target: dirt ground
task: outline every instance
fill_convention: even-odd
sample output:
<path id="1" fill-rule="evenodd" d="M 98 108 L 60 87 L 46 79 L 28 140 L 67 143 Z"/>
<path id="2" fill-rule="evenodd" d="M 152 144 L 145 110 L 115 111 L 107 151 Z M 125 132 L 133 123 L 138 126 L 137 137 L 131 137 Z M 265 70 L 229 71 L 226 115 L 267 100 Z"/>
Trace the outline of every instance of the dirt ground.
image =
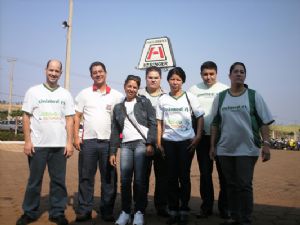
<path id="1" fill-rule="evenodd" d="M 300 152 L 296 151 L 272 150 L 272 160 L 263 164 L 260 159 L 256 165 L 253 186 L 254 184 L 254 225 L 300 225 Z M 22 203 L 28 177 L 28 171 L 27 158 L 22 152 L 22 145 L 18 144 L 12 144 L 0 143 L 0 224 L 6 225 L 15 224 L 17 219 L 22 213 Z M 67 179 L 67 186 L 69 199 L 66 211 L 66 216 L 71 224 L 80 224 L 84 225 L 89 224 L 114 224 L 102 221 L 97 215 L 98 206 L 100 199 L 100 191 L 99 173 L 97 173 L 95 192 L 95 201 L 93 215 L 93 220 L 83 223 L 75 223 L 75 216 L 74 207 L 76 207 L 77 191 L 77 171 L 78 151 L 68 160 Z M 189 225 L 216 225 L 223 221 L 218 216 L 215 203 L 214 215 L 206 219 L 197 219 L 196 216 L 200 209 L 201 198 L 199 192 L 199 171 L 195 156 L 192 166 L 191 174 L 192 184 L 192 197 L 190 202 L 191 212 Z M 49 224 L 53 224 L 48 219 L 47 207 L 48 203 L 49 179 L 48 174 L 46 169 L 43 184 L 40 211 L 40 218 L 32 224 L 36 225 Z M 152 174 L 151 178 L 149 200 L 150 200 L 145 218 L 147 224 L 165 224 L 166 219 L 157 217 L 154 208 L 153 201 L 154 178 Z M 115 206 L 115 216 L 117 217 L 120 211 L 120 189 L 118 189 L 118 194 Z M 219 189 L 216 170 L 214 170 L 213 177 L 215 188 L 215 198 L 217 198 L 218 190 Z"/>

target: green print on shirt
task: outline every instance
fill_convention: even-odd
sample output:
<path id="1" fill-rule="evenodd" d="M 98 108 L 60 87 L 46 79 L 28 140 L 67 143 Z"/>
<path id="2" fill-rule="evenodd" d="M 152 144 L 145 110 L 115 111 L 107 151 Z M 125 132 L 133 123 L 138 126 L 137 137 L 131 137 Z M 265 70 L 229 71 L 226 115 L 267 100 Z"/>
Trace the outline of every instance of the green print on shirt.
<path id="1" fill-rule="evenodd" d="M 60 120 L 61 118 L 60 114 L 56 112 L 41 112 L 39 118 L 41 120 Z"/>
<path id="2" fill-rule="evenodd" d="M 248 108 L 247 107 L 246 105 L 239 105 L 237 106 L 230 106 L 222 107 L 221 110 L 224 111 L 229 111 L 227 110 L 234 111 L 240 111 Z"/>
<path id="3" fill-rule="evenodd" d="M 181 120 L 183 119 L 179 120 L 174 118 L 172 119 L 169 118 L 167 121 L 169 121 L 166 123 L 168 123 L 170 127 L 174 129 L 187 130 L 189 129 L 189 120 L 185 119 Z"/>
<path id="4" fill-rule="evenodd" d="M 168 112 L 184 112 L 182 111 L 188 112 L 189 110 L 189 108 L 187 107 L 183 107 L 179 108 L 166 108 L 165 111 Z"/>
<path id="5" fill-rule="evenodd" d="M 198 94 L 197 97 L 213 97 L 217 94 L 213 93 L 200 93 L 202 94 Z"/>
<path id="6" fill-rule="evenodd" d="M 59 99 L 55 100 L 49 99 L 40 99 L 38 103 L 40 104 L 45 103 L 60 103 L 60 100 Z"/>

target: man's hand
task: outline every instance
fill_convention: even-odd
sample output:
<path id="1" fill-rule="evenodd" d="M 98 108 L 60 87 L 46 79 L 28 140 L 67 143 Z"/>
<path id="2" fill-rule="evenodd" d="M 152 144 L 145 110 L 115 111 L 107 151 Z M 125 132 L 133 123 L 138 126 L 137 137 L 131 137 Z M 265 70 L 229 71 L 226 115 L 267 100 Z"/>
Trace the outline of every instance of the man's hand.
<path id="1" fill-rule="evenodd" d="M 25 142 L 24 147 L 24 153 L 28 156 L 32 157 L 35 152 L 34 147 L 32 143 L 33 142 Z"/>
<path id="2" fill-rule="evenodd" d="M 211 160 L 215 160 L 216 153 L 215 152 L 215 147 L 213 146 L 211 146 L 209 152 L 209 156 Z"/>
<path id="3" fill-rule="evenodd" d="M 262 157 L 262 162 L 266 162 L 266 161 L 270 160 L 271 157 L 270 152 L 270 147 L 267 145 L 266 145 L 262 147 L 262 153 L 261 151 Z"/>
<path id="4" fill-rule="evenodd" d="M 109 161 L 112 166 L 116 167 L 117 164 L 116 155 L 110 155 Z"/>
<path id="5" fill-rule="evenodd" d="M 74 146 L 70 143 L 66 145 L 64 153 L 65 157 L 68 158 L 72 156 L 74 151 L 73 147 Z"/>
<path id="6" fill-rule="evenodd" d="M 80 148 L 80 144 L 82 144 L 82 140 L 78 137 L 76 137 L 78 136 L 74 137 L 74 141 L 73 145 L 76 150 L 80 151 L 81 149 Z"/>

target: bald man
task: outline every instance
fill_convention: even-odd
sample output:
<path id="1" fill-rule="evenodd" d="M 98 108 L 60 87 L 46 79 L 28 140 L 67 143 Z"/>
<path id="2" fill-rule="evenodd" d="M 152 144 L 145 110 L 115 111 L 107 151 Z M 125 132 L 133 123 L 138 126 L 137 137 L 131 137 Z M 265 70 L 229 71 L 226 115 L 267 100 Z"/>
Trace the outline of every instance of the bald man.
<path id="1" fill-rule="evenodd" d="M 60 61 L 56 60 L 49 60 L 45 69 L 46 82 L 32 87 L 26 93 L 22 108 L 23 114 L 23 129 L 25 142 L 24 147 L 24 154 L 28 157 L 29 167 L 29 177 L 23 204 L 23 209 L 24 213 L 17 221 L 16 225 L 26 225 L 38 219 L 39 213 L 40 194 L 42 186 L 42 182 L 44 171 L 47 165 L 50 178 L 49 209 L 49 220 L 59 225 L 67 225 L 68 221 L 65 217 L 64 213 L 67 202 L 67 192 L 65 183 L 66 167 L 67 160 L 73 153 L 73 146 L 72 142 L 73 134 L 73 116 L 75 113 L 74 103 L 71 94 L 66 90 L 59 86 L 58 82 L 62 73 L 62 65 Z"/>

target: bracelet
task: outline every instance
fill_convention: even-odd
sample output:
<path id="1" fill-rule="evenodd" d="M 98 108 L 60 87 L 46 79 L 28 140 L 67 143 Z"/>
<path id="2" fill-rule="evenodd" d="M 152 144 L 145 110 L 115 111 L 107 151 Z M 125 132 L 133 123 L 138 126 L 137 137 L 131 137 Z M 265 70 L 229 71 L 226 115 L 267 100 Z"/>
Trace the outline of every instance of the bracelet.
<path id="1" fill-rule="evenodd" d="M 266 145 L 271 146 L 271 143 L 269 141 L 265 140 L 264 139 L 263 144 Z"/>

